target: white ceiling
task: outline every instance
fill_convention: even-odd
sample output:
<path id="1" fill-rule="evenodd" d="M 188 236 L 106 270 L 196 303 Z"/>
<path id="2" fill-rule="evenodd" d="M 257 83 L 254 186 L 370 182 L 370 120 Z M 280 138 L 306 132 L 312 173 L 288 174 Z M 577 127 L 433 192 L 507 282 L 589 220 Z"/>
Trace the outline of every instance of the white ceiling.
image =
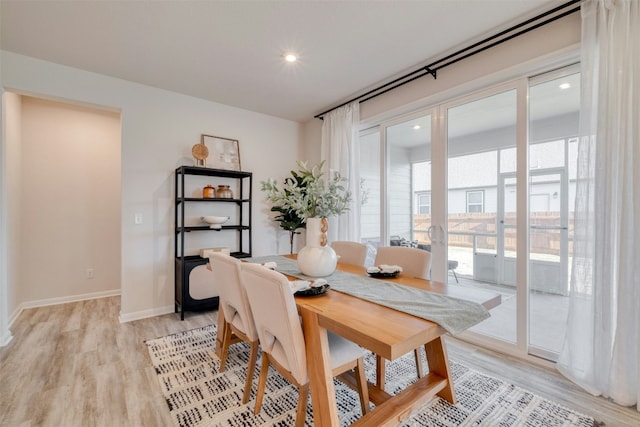
<path id="1" fill-rule="evenodd" d="M 550 8 L 558 0 L 443 0 L 397 1 L 114 1 L 0 0 L 0 47 L 6 50 L 274 116 L 301 122 L 399 73 L 410 71 L 451 50 Z M 300 59 L 296 64 L 285 63 L 280 56 L 288 49 L 297 52 Z"/>

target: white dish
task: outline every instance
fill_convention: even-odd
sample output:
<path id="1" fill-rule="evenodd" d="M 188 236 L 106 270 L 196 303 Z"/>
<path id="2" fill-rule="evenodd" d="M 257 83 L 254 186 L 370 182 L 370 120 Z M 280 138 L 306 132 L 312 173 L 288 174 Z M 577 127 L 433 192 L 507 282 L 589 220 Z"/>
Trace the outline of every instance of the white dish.
<path id="1" fill-rule="evenodd" d="M 390 265 L 380 264 L 382 265 L 367 267 L 366 272 L 370 275 L 375 275 L 378 277 L 394 277 L 398 275 L 402 271 L 402 267 L 395 265 Z"/>
<path id="2" fill-rule="evenodd" d="M 215 229 L 221 229 L 223 223 L 224 223 L 230 219 L 230 217 L 228 216 L 204 216 L 200 218 L 205 222 L 209 224 L 210 224 L 210 228 Z"/>
<path id="3" fill-rule="evenodd" d="M 302 292 L 322 288 L 327 288 L 327 280 L 320 278 L 313 280 L 294 280 L 289 282 L 293 293 Z"/>
<path id="4" fill-rule="evenodd" d="M 310 289 L 311 282 L 307 280 L 295 280 L 288 282 L 291 287 L 292 293 L 295 293 L 299 291 L 302 291 Z"/>

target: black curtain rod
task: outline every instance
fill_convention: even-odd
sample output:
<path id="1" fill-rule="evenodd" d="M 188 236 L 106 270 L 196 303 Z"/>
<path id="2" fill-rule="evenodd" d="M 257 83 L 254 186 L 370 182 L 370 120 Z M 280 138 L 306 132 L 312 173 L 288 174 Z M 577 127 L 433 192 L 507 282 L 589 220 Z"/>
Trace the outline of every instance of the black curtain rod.
<path id="1" fill-rule="evenodd" d="M 313 117 L 323 119 L 323 116 L 329 112 L 358 100 L 362 103 L 415 80 L 426 75 L 431 75 L 435 80 L 437 77 L 437 71 L 490 48 L 500 44 L 559 19 L 581 10 L 579 5 L 543 21 L 509 35 L 519 29 L 544 18 L 577 3 L 582 0 L 571 0 L 563 4 L 541 14 L 513 26 L 444 57 L 426 66 L 420 68 L 395 79 L 323 112 Z M 488 43 L 509 33 L 508 36 L 489 44 Z M 445 64 L 437 65 L 443 62 Z"/>

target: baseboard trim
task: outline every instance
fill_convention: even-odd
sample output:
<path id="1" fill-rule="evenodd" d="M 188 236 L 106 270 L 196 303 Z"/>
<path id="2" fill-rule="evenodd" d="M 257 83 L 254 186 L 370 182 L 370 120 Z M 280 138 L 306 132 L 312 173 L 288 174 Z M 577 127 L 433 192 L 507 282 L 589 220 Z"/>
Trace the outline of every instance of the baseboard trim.
<path id="1" fill-rule="evenodd" d="M 39 300 L 29 301 L 21 304 L 21 310 L 31 308 L 62 304 L 87 300 L 116 296 L 121 294 L 120 288 L 115 290 L 103 291 L 91 293 L 62 297 Z"/>
<path id="2" fill-rule="evenodd" d="M 498 339 L 494 338 L 470 331 L 465 331 L 456 336 L 448 336 L 447 339 L 459 340 L 495 353 L 498 355 L 503 355 L 515 358 L 547 369 L 556 370 L 556 364 L 552 361 L 543 359 L 543 358 L 523 352 Z"/>
<path id="3" fill-rule="evenodd" d="M 4 347 L 6 346 L 12 341 L 13 337 L 10 330 L 6 330 L 4 334 L 0 340 L 0 347 Z"/>
<path id="4" fill-rule="evenodd" d="M 119 318 L 120 323 L 127 323 L 133 321 L 154 317 L 171 313 L 175 313 L 175 307 L 172 305 L 169 306 L 161 307 L 151 309 L 128 313 L 120 313 Z"/>

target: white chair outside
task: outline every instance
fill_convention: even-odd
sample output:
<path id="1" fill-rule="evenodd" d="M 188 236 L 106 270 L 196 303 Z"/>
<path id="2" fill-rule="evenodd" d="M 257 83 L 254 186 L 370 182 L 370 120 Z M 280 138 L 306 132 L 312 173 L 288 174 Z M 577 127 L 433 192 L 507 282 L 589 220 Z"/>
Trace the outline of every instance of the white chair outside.
<path id="1" fill-rule="evenodd" d="M 296 426 L 304 426 L 309 387 L 305 341 L 295 302 L 288 279 L 282 274 L 252 263 L 244 263 L 242 267 L 245 280 L 244 283 L 255 321 L 262 350 L 262 360 L 254 413 L 260 413 L 270 363 L 287 379 L 299 388 L 299 394 L 296 419 Z M 355 368 L 355 372 L 363 415 L 369 411 L 369 400 L 363 361 L 363 350 L 355 344 L 337 335 L 329 333 L 329 342 L 333 375 L 336 376 Z"/>
<path id="2" fill-rule="evenodd" d="M 431 266 L 431 252 L 411 247 L 399 246 L 384 246 L 378 248 L 375 260 L 375 265 L 387 264 L 390 265 L 400 265 L 403 270 L 401 274 L 419 278 L 428 279 Z M 376 375 L 377 385 L 382 389 L 384 389 L 385 380 L 386 360 L 377 354 L 377 364 Z M 420 353 L 420 348 L 415 348 L 414 353 L 418 377 L 422 378 L 425 374 L 422 363 Z"/>
<path id="3" fill-rule="evenodd" d="M 252 313 L 242 280 L 241 261 L 226 254 L 212 253 L 209 258 L 212 271 L 215 275 L 219 291 L 219 307 L 223 310 L 225 321 L 225 329 L 217 332 L 222 334 L 222 342 L 220 372 L 224 371 L 230 346 L 234 336 L 250 345 L 250 350 L 247 374 L 242 402 L 246 404 L 250 397 L 253 377 L 257 360 L 259 340 Z"/>
<path id="4" fill-rule="evenodd" d="M 338 262 L 356 265 L 364 265 L 367 254 L 367 246 L 358 242 L 346 241 L 333 241 L 331 246 L 339 257 Z"/>

